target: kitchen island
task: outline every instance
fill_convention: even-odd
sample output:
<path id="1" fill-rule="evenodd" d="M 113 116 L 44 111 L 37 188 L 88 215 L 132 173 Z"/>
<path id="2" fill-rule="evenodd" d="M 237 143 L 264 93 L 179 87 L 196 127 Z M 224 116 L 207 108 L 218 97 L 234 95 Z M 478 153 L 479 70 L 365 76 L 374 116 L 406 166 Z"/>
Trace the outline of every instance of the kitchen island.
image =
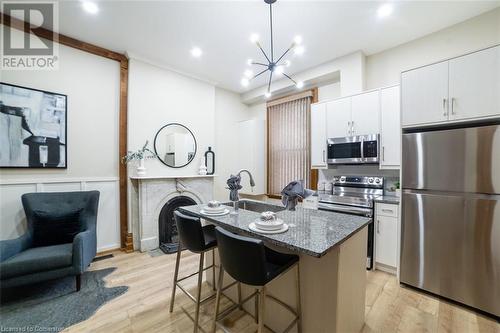
<path id="1" fill-rule="evenodd" d="M 187 206 L 179 209 L 183 212 L 198 216 L 210 223 L 220 226 L 231 232 L 263 240 L 266 245 L 278 251 L 297 254 L 300 258 L 300 282 L 302 309 L 302 327 L 304 333 L 337 332 L 359 332 L 364 323 L 366 278 L 367 226 L 371 222 L 370 218 L 344 214 L 306 209 L 299 207 L 294 211 L 278 211 L 280 207 L 263 203 L 259 204 L 276 211 L 276 215 L 289 225 L 289 230 L 281 234 L 262 234 L 249 230 L 248 225 L 260 217 L 260 212 L 240 208 L 237 215 L 212 216 L 200 214 L 203 205 Z M 289 272 L 280 278 L 270 283 L 268 287 L 269 293 L 295 308 L 294 279 L 294 272 Z M 289 324 L 291 318 L 288 312 L 269 300 L 266 304 L 265 324 L 277 332 L 281 331 Z M 245 304 L 245 310 L 252 314 L 255 310 L 252 303 Z M 254 290 L 248 285 L 243 290 L 243 298 Z M 236 291 L 228 291 L 227 296 L 236 301 Z M 207 274 L 207 282 L 213 283 L 211 274 Z M 230 281 L 230 278 L 225 276 L 224 281 Z"/>

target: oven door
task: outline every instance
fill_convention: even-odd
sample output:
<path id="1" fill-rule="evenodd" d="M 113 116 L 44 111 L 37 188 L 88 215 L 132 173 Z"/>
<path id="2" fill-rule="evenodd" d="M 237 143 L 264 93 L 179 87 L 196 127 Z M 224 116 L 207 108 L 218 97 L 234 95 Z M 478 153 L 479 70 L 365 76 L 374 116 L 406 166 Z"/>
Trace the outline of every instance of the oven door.
<path id="1" fill-rule="evenodd" d="M 363 159 L 362 152 L 363 144 L 362 140 L 358 140 L 357 136 L 352 137 L 338 138 L 328 139 L 328 158 L 327 160 L 328 164 L 358 164 L 363 163 Z"/>

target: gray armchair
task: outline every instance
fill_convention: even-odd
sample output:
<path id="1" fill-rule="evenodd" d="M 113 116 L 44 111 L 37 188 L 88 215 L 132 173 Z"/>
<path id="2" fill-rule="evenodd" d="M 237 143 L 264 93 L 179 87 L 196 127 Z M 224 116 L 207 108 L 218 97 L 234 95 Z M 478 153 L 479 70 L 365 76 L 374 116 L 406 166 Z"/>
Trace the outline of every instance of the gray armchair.
<path id="1" fill-rule="evenodd" d="M 96 227 L 99 197 L 99 191 L 83 192 L 35 193 L 23 194 L 22 203 L 27 217 L 28 231 L 23 235 L 16 239 L 0 241 L 0 287 L 13 287 L 72 275 L 76 276 L 76 288 L 79 292 L 81 285 L 81 275 L 90 264 L 96 254 Z M 34 220 L 39 211 L 48 216 L 61 216 L 64 212 L 78 211 L 81 228 L 74 237 L 72 242 L 56 241 L 56 244 L 45 246 L 37 246 L 36 234 L 34 230 Z M 60 225 L 64 227 L 64 221 L 59 221 Z"/>

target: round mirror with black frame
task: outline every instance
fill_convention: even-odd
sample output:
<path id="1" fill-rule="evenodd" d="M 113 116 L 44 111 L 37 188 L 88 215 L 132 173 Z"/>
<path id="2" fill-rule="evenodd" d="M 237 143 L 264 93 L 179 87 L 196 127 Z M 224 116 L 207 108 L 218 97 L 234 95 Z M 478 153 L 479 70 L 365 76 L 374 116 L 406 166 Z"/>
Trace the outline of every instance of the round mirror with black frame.
<path id="1" fill-rule="evenodd" d="M 195 137 L 191 131 L 184 125 L 177 123 L 170 123 L 160 128 L 155 136 L 154 143 L 154 150 L 159 160 L 168 167 L 179 168 L 186 166 L 194 159 L 197 149 L 197 145 Z"/>

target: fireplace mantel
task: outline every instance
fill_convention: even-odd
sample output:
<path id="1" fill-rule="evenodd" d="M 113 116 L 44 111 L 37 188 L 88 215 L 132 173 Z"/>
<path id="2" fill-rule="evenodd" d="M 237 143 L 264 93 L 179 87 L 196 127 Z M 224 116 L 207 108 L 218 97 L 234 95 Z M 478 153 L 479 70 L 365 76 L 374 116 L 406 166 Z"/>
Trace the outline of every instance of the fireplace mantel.
<path id="1" fill-rule="evenodd" d="M 214 175 L 186 175 L 184 176 L 146 176 L 140 177 L 134 176 L 130 177 L 131 181 L 130 194 L 130 212 L 134 243 L 134 249 L 143 252 L 159 248 L 159 218 L 160 212 L 163 207 L 168 201 L 177 196 L 186 196 L 192 199 L 198 204 L 205 203 L 213 199 L 214 179 Z"/>
<path id="2" fill-rule="evenodd" d="M 129 178 L 132 180 L 144 180 L 163 179 L 177 179 L 196 178 L 212 178 L 216 176 L 217 175 L 179 175 L 177 176 L 130 176 Z"/>

